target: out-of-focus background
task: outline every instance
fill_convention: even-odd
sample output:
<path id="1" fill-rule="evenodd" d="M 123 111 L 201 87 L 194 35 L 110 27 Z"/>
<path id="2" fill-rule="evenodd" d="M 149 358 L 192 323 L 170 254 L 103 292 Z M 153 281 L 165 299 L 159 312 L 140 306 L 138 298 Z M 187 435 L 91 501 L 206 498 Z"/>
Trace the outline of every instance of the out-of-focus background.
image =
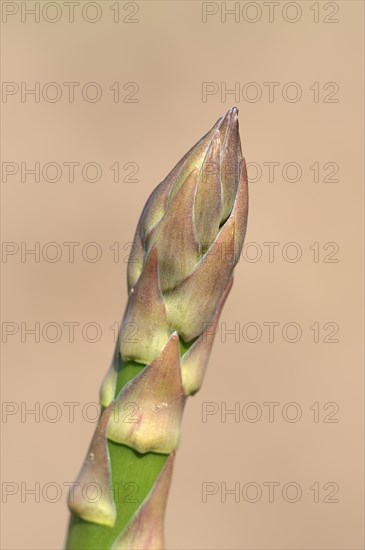
<path id="1" fill-rule="evenodd" d="M 363 326 L 362 257 L 363 181 L 363 3 L 358 1 L 281 2 L 115 1 L 1 2 L 2 16 L 2 334 L 2 549 L 62 549 L 67 528 L 66 487 L 75 479 L 94 431 L 99 387 L 113 354 L 115 333 L 126 303 L 126 262 L 138 217 L 149 194 L 180 158 L 232 104 L 239 106 L 241 137 L 250 175 L 250 212 L 246 243 L 235 277 L 235 284 L 224 310 L 204 386 L 187 404 L 166 519 L 167 549 L 317 550 L 363 548 L 363 389 L 362 366 Z"/>

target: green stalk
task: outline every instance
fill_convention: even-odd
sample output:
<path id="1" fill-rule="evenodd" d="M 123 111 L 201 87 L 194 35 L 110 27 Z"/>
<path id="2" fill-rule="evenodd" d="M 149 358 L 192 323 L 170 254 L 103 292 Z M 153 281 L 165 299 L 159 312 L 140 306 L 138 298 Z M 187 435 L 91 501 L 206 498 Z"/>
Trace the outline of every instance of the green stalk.
<path id="1" fill-rule="evenodd" d="M 179 444 L 181 419 L 187 396 L 192 395 L 200 388 L 212 346 L 220 313 L 232 285 L 232 272 L 241 252 L 246 228 L 248 207 L 247 178 L 245 162 L 242 156 L 238 128 L 237 109 L 233 108 L 188 152 L 152 194 L 144 209 L 138 225 L 128 266 L 129 298 L 112 364 L 102 384 L 100 399 L 103 410 L 87 455 L 75 485 L 70 491 L 68 504 L 72 512 L 66 549 L 84 550 L 150 550 L 163 548 L 163 520 L 175 453 Z"/>

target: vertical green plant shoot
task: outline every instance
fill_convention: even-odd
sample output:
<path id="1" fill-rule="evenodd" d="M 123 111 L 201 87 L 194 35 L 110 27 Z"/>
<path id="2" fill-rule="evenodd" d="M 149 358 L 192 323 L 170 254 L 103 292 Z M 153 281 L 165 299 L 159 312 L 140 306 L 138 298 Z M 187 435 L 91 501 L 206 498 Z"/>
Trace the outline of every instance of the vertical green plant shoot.
<path id="1" fill-rule="evenodd" d="M 128 266 L 128 302 L 112 364 L 102 384 L 100 399 L 103 410 L 87 455 L 75 484 L 70 491 L 68 503 L 72 513 L 67 543 L 67 549 L 151 550 L 163 548 L 163 521 L 175 454 L 179 444 L 181 420 L 186 399 L 201 387 L 220 313 L 232 285 L 232 271 L 239 258 L 245 236 L 248 208 L 247 173 L 241 150 L 238 126 L 238 110 L 233 108 L 185 155 L 149 198 L 139 221 Z"/>

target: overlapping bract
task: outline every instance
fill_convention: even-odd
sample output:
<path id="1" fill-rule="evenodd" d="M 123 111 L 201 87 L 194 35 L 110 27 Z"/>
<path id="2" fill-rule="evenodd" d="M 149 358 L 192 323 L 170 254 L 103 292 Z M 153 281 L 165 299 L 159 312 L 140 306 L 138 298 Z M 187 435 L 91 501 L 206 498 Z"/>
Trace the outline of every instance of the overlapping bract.
<path id="1" fill-rule="evenodd" d="M 135 548 L 160 548 L 162 544 L 162 522 L 174 454 L 179 442 L 181 419 L 186 397 L 193 394 L 200 388 L 212 346 L 220 313 L 232 285 L 232 273 L 241 253 L 246 229 L 248 209 L 247 172 L 241 149 L 238 127 L 237 109 L 233 108 L 188 152 L 150 196 L 139 221 L 128 266 L 128 280 L 129 298 L 112 364 L 104 380 L 100 394 L 101 403 L 106 409 L 102 416 L 86 460 L 79 476 L 80 488 L 70 508 L 83 519 L 105 525 L 114 525 L 116 514 L 111 489 L 111 468 L 106 439 L 131 447 L 139 453 L 172 454 L 148 496 L 113 545 L 114 549 Z M 120 359 L 147 366 L 115 395 Z M 80 491 L 89 480 L 96 481 L 103 489 L 103 498 L 94 510 L 80 501 Z M 130 403 L 136 407 L 134 420 L 126 423 L 115 413 L 125 409 Z M 133 338 L 122 338 L 131 324 L 135 329 Z"/>
<path id="2" fill-rule="evenodd" d="M 150 249 L 156 243 L 158 251 L 160 282 L 162 292 L 169 290 L 183 281 L 197 266 L 198 261 L 217 238 L 221 226 L 232 214 L 234 219 L 236 248 L 236 257 L 238 257 L 244 236 L 245 230 L 241 223 L 246 224 L 248 204 L 247 179 L 244 160 L 242 155 L 238 127 L 237 109 L 233 108 L 215 124 L 213 128 L 187 153 L 151 195 L 143 211 L 136 231 L 133 250 L 128 267 L 128 279 L 129 289 L 133 288 L 141 274 Z"/>
<path id="3" fill-rule="evenodd" d="M 140 218 L 128 267 L 129 299 L 120 334 L 131 324 L 137 328 L 134 340 L 120 341 L 120 353 L 123 361 L 132 360 L 149 366 L 125 387 L 116 400 L 119 406 L 129 401 L 137 402 L 138 409 L 138 423 L 133 426 L 109 421 L 108 437 L 114 441 L 128 445 L 140 452 L 170 453 L 177 447 L 179 440 L 179 426 L 184 403 L 183 396 L 195 393 L 200 387 L 214 338 L 214 330 L 208 327 L 217 323 L 222 306 L 231 286 L 232 272 L 241 252 L 246 227 L 248 206 L 247 175 L 239 138 L 237 109 L 233 108 L 189 151 L 151 195 Z M 166 408 L 158 411 L 154 408 L 163 400 L 161 396 L 165 396 Z M 178 339 L 182 341 L 186 353 L 180 359 Z M 116 378 L 113 366 L 107 380 L 112 383 Z"/>
<path id="4" fill-rule="evenodd" d="M 145 319 L 150 316 L 151 322 L 165 328 L 167 323 L 170 334 L 175 330 L 187 344 L 201 335 L 206 324 L 212 320 L 240 255 L 246 229 L 248 205 L 247 178 L 245 163 L 242 155 L 238 128 L 237 109 L 233 108 L 190 150 L 151 195 L 140 218 L 128 267 L 128 283 L 130 291 L 134 293 L 133 300 L 141 310 L 144 302 L 148 306 L 148 298 L 140 299 L 134 295 L 139 292 L 139 281 L 144 278 L 144 271 L 149 268 L 151 251 L 156 250 L 158 270 L 156 277 L 150 279 L 150 293 L 161 294 L 167 309 L 160 308 L 159 313 L 148 310 L 145 314 Z M 144 331 L 141 330 L 139 341 L 135 345 L 121 346 L 121 357 L 143 362 Z M 136 314 L 128 308 L 124 323 L 138 322 Z M 151 360 L 156 357 L 151 349 Z"/>
<path id="5" fill-rule="evenodd" d="M 173 334 L 157 359 L 156 359 L 126 385 L 119 394 L 114 403 L 116 414 L 130 405 L 134 406 L 133 418 L 129 418 L 127 422 L 119 414 L 111 415 L 108 425 L 107 437 L 114 442 L 127 445 L 141 453 L 154 452 L 169 454 L 177 448 L 179 441 L 181 419 L 185 402 L 185 397 L 182 384 L 179 348 L 179 340 L 177 334 Z"/>

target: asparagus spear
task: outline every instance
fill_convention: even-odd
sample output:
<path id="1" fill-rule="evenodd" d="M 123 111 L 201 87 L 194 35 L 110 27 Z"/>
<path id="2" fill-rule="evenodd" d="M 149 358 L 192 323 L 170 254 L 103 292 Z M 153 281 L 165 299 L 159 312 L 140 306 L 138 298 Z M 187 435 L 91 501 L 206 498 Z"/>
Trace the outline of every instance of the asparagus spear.
<path id="1" fill-rule="evenodd" d="M 128 284 L 129 298 L 113 360 L 100 391 L 102 413 L 87 455 L 75 485 L 71 488 L 68 503 L 72 513 L 67 543 L 67 549 L 151 550 L 164 548 L 163 521 L 175 454 L 179 444 L 181 421 L 186 398 L 199 390 L 210 353 L 220 313 L 232 285 L 232 273 L 242 250 L 247 221 L 248 201 L 246 164 L 242 156 L 238 126 L 238 110 L 232 107 L 214 126 L 180 161 L 149 198 L 138 224 L 128 265 Z"/>

